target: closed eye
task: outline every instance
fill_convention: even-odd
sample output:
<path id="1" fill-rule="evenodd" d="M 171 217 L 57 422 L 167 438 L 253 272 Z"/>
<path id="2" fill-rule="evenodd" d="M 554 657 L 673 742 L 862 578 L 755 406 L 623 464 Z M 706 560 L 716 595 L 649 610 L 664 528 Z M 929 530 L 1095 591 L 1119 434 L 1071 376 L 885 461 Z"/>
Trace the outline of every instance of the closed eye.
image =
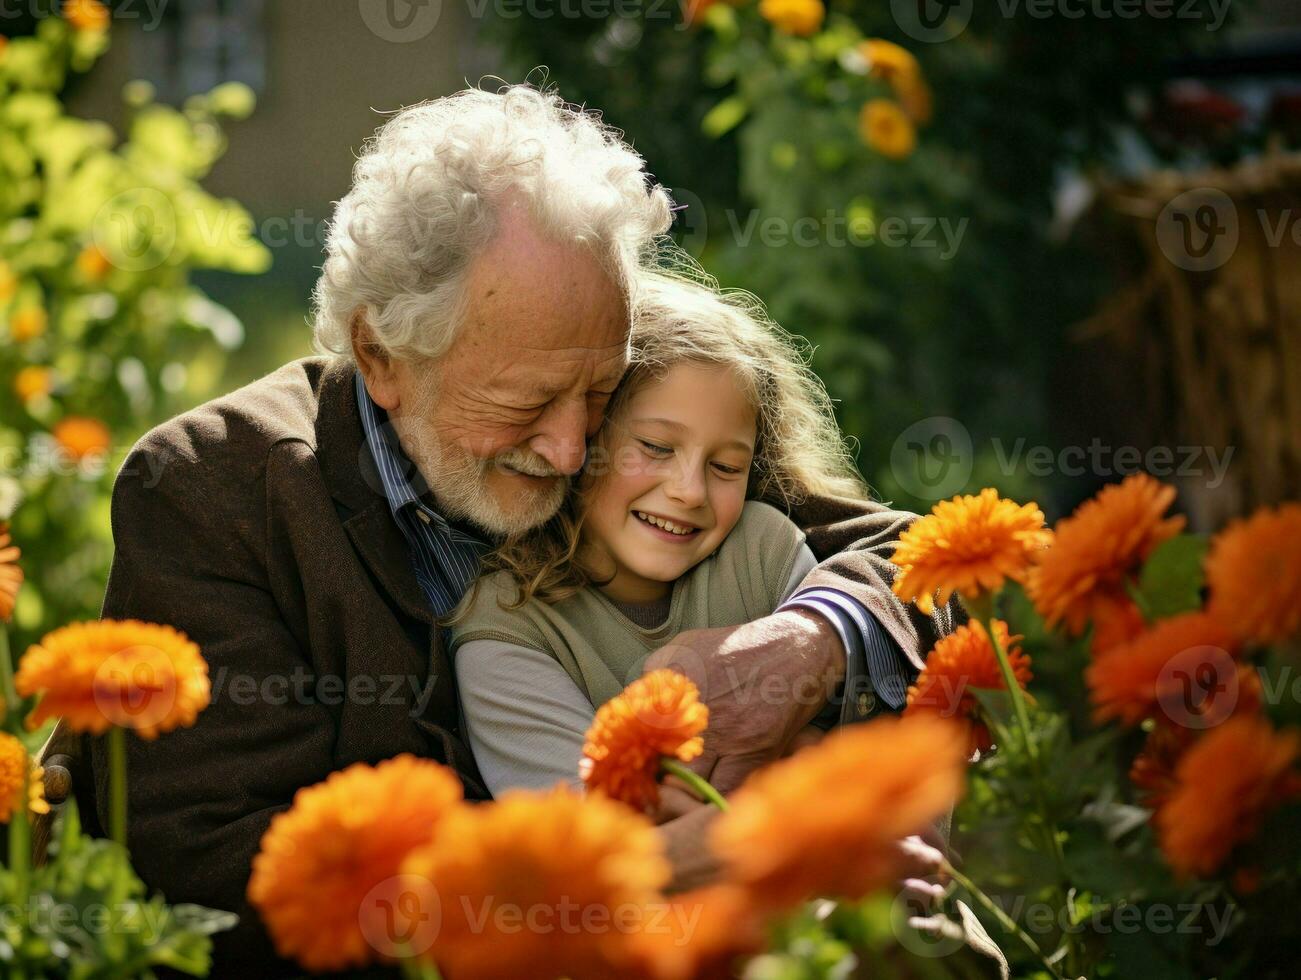
<path id="1" fill-rule="evenodd" d="M 646 450 L 650 454 L 657 457 L 663 457 L 672 454 L 673 450 L 671 448 L 652 443 L 638 438 L 638 441 Z"/>
<path id="2" fill-rule="evenodd" d="M 731 476 L 738 475 L 742 472 L 741 469 L 720 463 L 714 463 L 713 465 L 717 471 L 722 474 Z"/>

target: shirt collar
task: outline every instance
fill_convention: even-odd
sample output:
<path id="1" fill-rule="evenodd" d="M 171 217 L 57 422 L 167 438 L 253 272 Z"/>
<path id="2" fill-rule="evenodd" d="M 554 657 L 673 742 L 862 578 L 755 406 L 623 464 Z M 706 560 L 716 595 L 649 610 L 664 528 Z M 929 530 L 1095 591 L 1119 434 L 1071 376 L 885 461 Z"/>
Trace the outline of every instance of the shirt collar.
<path id="1" fill-rule="evenodd" d="M 372 400 L 366 388 L 362 374 L 358 371 L 355 377 L 358 407 L 366 442 L 379 474 L 385 495 L 395 518 L 412 508 L 447 534 L 452 530 L 445 518 L 420 498 L 428 488 L 418 469 L 401 448 L 397 435 L 388 419 L 387 412 Z"/>

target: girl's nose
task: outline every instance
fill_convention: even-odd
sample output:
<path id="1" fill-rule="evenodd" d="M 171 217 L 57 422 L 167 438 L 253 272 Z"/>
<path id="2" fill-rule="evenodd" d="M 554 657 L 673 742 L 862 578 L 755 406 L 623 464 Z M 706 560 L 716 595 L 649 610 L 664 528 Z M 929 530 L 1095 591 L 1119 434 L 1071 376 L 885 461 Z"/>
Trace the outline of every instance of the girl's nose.
<path id="1" fill-rule="evenodd" d="M 702 506 L 707 500 L 706 484 L 703 473 L 695 467 L 684 466 L 676 470 L 673 479 L 666 484 L 666 494 L 685 508 L 696 508 Z"/>

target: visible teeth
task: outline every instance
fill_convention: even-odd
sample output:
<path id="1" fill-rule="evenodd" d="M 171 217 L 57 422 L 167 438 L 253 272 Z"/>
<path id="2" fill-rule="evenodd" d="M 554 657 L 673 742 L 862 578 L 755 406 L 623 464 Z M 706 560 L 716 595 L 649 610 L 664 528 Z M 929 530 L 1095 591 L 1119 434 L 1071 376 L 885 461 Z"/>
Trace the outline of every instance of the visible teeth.
<path id="1" fill-rule="evenodd" d="M 637 511 L 636 513 L 639 518 L 645 521 L 677 535 L 686 535 L 691 533 L 696 529 L 689 527 L 681 527 L 670 521 L 665 520 L 643 512 Z"/>

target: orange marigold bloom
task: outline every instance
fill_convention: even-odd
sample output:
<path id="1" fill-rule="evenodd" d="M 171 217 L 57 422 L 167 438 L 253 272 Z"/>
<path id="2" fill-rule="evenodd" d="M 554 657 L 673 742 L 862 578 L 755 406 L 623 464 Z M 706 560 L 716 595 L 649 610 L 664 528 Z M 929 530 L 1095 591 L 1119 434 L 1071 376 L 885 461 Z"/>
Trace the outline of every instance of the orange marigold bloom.
<path id="1" fill-rule="evenodd" d="M 21 555 L 20 549 L 13 544 L 7 523 L 0 523 L 0 624 L 7 623 L 12 616 L 18 592 L 24 580 L 24 574 L 17 562 Z"/>
<path id="2" fill-rule="evenodd" d="M 1022 580 L 1038 554 L 1052 540 L 1052 532 L 1044 528 L 1044 515 L 1035 504 L 1020 505 L 999 497 L 995 489 L 986 488 L 977 496 L 959 496 L 937 503 L 930 514 L 917 520 L 901 536 L 890 560 L 901 569 L 892 586 L 896 595 L 905 601 L 913 601 L 921 611 L 929 615 L 934 609 L 933 595 L 938 593 L 940 604 L 947 603 L 955 590 L 967 599 L 999 589 L 1007 579 Z"/>
<path id="3" fill-rule="evenodd" d="M 1087 622 L 1108 606 L 1126 598 L 1125 579 L 1135 574 L 1156 546 L 1181 532 L 1185 523 L 1183 516 L 1162 517 L 1175 499 L 1175 490 L 1146 474 L 1134 474 L 1118 484 L 1107 486 L 1095 497 L 1081 505 L 1071 516 L 1058 522 L 1053 542 L 1027 580 L 1027 591 L 1039 613 L 1050 626 L 1062 621 L 1073 636 L 1082 633 Z"/>
<path id="4" fill-rule="evenodd" d="M 867 62 L 869 71 L 872 77 L 880 78 L 892 84 L 901 83 L 907 86 L 921 77 L 921 70 L 916 58 L 911 52 L 897 44 L 880 38 L 872 38 L 861 42 L 857 50 Z"/>
<path id="5" fill-rule="evenodd" d="M 4 304 L 11 300 L 17 291 L 18 280 L 10 265 L 0 259 L 0 304 Z M 0 51 L 4 45 L 0 43 Z"/>
<path id="6" fill-rule="evenodd" d="M 1210 592 L 1209 608 L 1245 641 L 1266 644 L 1284 641 L 1301 632 L 1301 503 L 1285 503 L 1275 509 L 1261 509 L 1248 518 L 1231 523 L 1213 539 L 1204 564 Z"/>
<path id="7" fill-rule="evenodd" d="M 659 669 L 639 678 L 599 709 L 586 736 L 579 772 L 589 791 L 599 791 L 642 812 L 658 803 L 660 760 L 666 756 L 688 763 L 703 751 L 702 733 L 708 724 L 708 708 L 699 701 L 697 687 L 684 675 L 670 669 Z"/>
<path id="8" fill-rule="evenodd" d="M 22 343 L 36 338 L 45 333 L 48 323 L 48 317 L 46 311 L 40 307 L 26 307 L 13 313 L 10 318 L 10 332 L 14 343 Z"/>
<path id="9" fill-rule="evenodd" d="M 1209 876 L 1217 871 L 1235 847 L 1255 835 L 1265 815 L 1274 807 L 1301 795 L 1301 777 L 1294 768 L 1301 740 L 1296 731 L 1276 732 L 1266 719 L 1257 715 L 1245 715 L 1233 718 L 1205 734 L 1183 755 L 1175 770 L 1175 784 L 1154 817 L 1159 843 L 1169 865 L 1181 876 Z"/>
<path id="10" fill-rule="evenodd" d="M 856 900 L 898 877 L 897 840 L 918 832 L 952 805 L 963 791 L 967 736 L 960 726 L 948 720 L 925 714 L 901 719 L 887 718 L 834 731 L 818 743 L 753 774 L 733 796 L 731 809 L 720 816 L 711 831 L 711 842 L 733 881 L 747 889 L 758 907 L 773 910 L 788 909 L 814 896 Z"/>
<path id="11" fill-rule="evenodd" d="M 93 244 L 89 244 L 83 248 L 76 258 L 76 267 L 81 276 L 91 282 L 100 282 L 106 277 L 112 268 L 112 264 L 100 249 Z"/>
<path id="12" fill-rule="evenodd" d="M 874 98 L 865 103 L 860 111 L 858 126 L 860 137 L 865 144 L 890 159 L 903 159 L 911 155 L 916 146 L 917 139 L 915 125 L 898 103 L 886 98 Z"/>
<path id="13" fill-rule="evenodd" d="M 63 16 L 75 30 L 97 32 L 107 29 L 110 17 L 109 11 L 100 0 L 64 0 L 62 8 Z"/>
<path id="14" fill-rule="evenodd" d="M 940 640 L 926 659 L 924 668 L 913 685 L 908 689 L 905 716 L 927 713 L 947 717 L 958 716 L 965 720 L 968 732 L 968 754 L 989 749 L 993 743 L 989 730 L 982 718 L 979 704 L 968 688 L 1005 690 L 1006 686 L 988 633 L 979 621 L 971 621 Z M 995 632 L 1008 658 L 1019 686 L 1023 689 L 1032 678 L 1030 658 L 1018 647 L 1021 635 L 1010 635 L 1006 622 L 995 619 L 993 623 Z"/>
<path id="15" fill-rule="evenodd" d="M 113 725 L 134 730 L 147 741 L 166 731 L 192 725 L 211 697 L 208 667 L 196 644 L 172 627 L 135 621 L 104 621 L 71 624 L 48 633 L 22 657 L 15 680 L 18 693 L 26 696 L 45 692 L 27 723 L 33 729 L 48 718 L 62 717 L 74 731 L 101 734 Z"/>
<path id="16" fill-rule="evenodd" d="M 445 974 L 463 980 L 506 977 L 568 977 L 572 980 L 623 975 L 621 968 L 637 955 L 631 928 L 618 924 L 629 915 L 643 914 L 671 878 L 660 835 L 646 818 L 603 796 L 583 796 L 562 785 L 547 793 L 505 792 L 495 803 L 450 812 L 428 843 L 412 852 L 402 865 L 403 874 L 425 884 L 417 889 L 423 911 L 441 918 L 436 941 L 428 952 Z"/>
<path id="17" fill-rule="evenodd" d="M 1090 642 L 1090 649 L 1095 656 L 1122 644 L 1132 641 L 1146 630 L 1147 624 L 1138 607 L 1131 599 L 1116 597 L 1113 601 L 1100 598 L 1095 607 L 1092 624 L 1093 630 Z"/>
<path id="18" fill-rule="evenodd" d="M 19 370 L 15 376 L 13 384 L 14 391 L 20 401 L 26 403 L 36 398 L 49 394 L 52 386 L 52 371 L 46 367 L 29 365 Z"/>
<path id="19" fill-rule="evenodd" d="M 815 33 L 821 26 L 826 13 L 822 0 L 760 0 L 759 9 L 761 16 L 772 24 L 774 28 L 780 32 L 797 36 L 809 36 Z"/>
<path id="20" fill-rule="evenodd" d="M 1148 735 L 1141 751 L 1134 759 L 1129 772 L 1130 781 L 1138 791 L 1139 802 L 1148 809 L 1156 810 L 1165 802 L 1175 785 L 1175 767 L 1184 753 L 1193 743 L 1199 733 L 1195 729 L 1180 725 L 1158 724 Z"/>
<path id="21" fill-rule="evenodd" d="M 1177 723 L 1197 725 L 1193 718 L 1225 710 L 1225 703 L 1216 703 L 1221 695 L 1234 700 L 1245 683 L 1249 688 L 1255 675 L 1249 668 L 1240 671 L 1232 659 L 1238 652 L 1237 640 L 1219 620 L 1204 612 L 1190 612 L 1161 621 L 1129 643 L 1122 644 L 1095 657 L 1085 672 L 1097 722 L 1114 719 L 1131 726 L 1162 713 Z"/>
<path id="22" fill-rule="evenodd" d="M 107 451 L 111 444 L 111 432 L 104 423 L 96 419 L 78 416 L 69 416 L 59 421 L 52 430 L 52 434 L 62 449 L 75 461 L 79 461 L 89 456 Z"/>
<path id="23" fill-rule="evenodd" d="M 403 860 L 417 847 L 425 843 L 462 804 L 461 782 L 449 768 L 405 753 L 374 766 L 359 762 L 330 775 L 325 781 L 298 791 L 289 810 L 274 817 L 253 862 L 247 895 L 265 923 L 279 953 L 314 971 L 337 970 L 380 960 L 393 954 L 392 935 L 403 932 L 384 918 L 406 908 L 400 900 L 410 887 L 399 874 Z"/>
<path id="24" fill-rule="evenodd" d="M 623 980 L 730 980 L 740 974 L 735 966 L 738 959 L 761 952 L 766 945 L 763 924 L 744 888 L 725 883 L 678 894 L 667 900 L 667 910 L 659 908 L 633 936 L 634 962 L 620 974 Z"/>
<path id="25" fill-rule="evenodd" d="M 25 747 L 18 739 L 8 733 L 0 732 L 0 823 L 8 823 L 16 811 L 24 802 L 23 775 L 27 772 L 26 804 L 30 812 L 40 814 L 49 813 L 49 806 L 44 797 L 42 767 L 32 765 Z"/>

